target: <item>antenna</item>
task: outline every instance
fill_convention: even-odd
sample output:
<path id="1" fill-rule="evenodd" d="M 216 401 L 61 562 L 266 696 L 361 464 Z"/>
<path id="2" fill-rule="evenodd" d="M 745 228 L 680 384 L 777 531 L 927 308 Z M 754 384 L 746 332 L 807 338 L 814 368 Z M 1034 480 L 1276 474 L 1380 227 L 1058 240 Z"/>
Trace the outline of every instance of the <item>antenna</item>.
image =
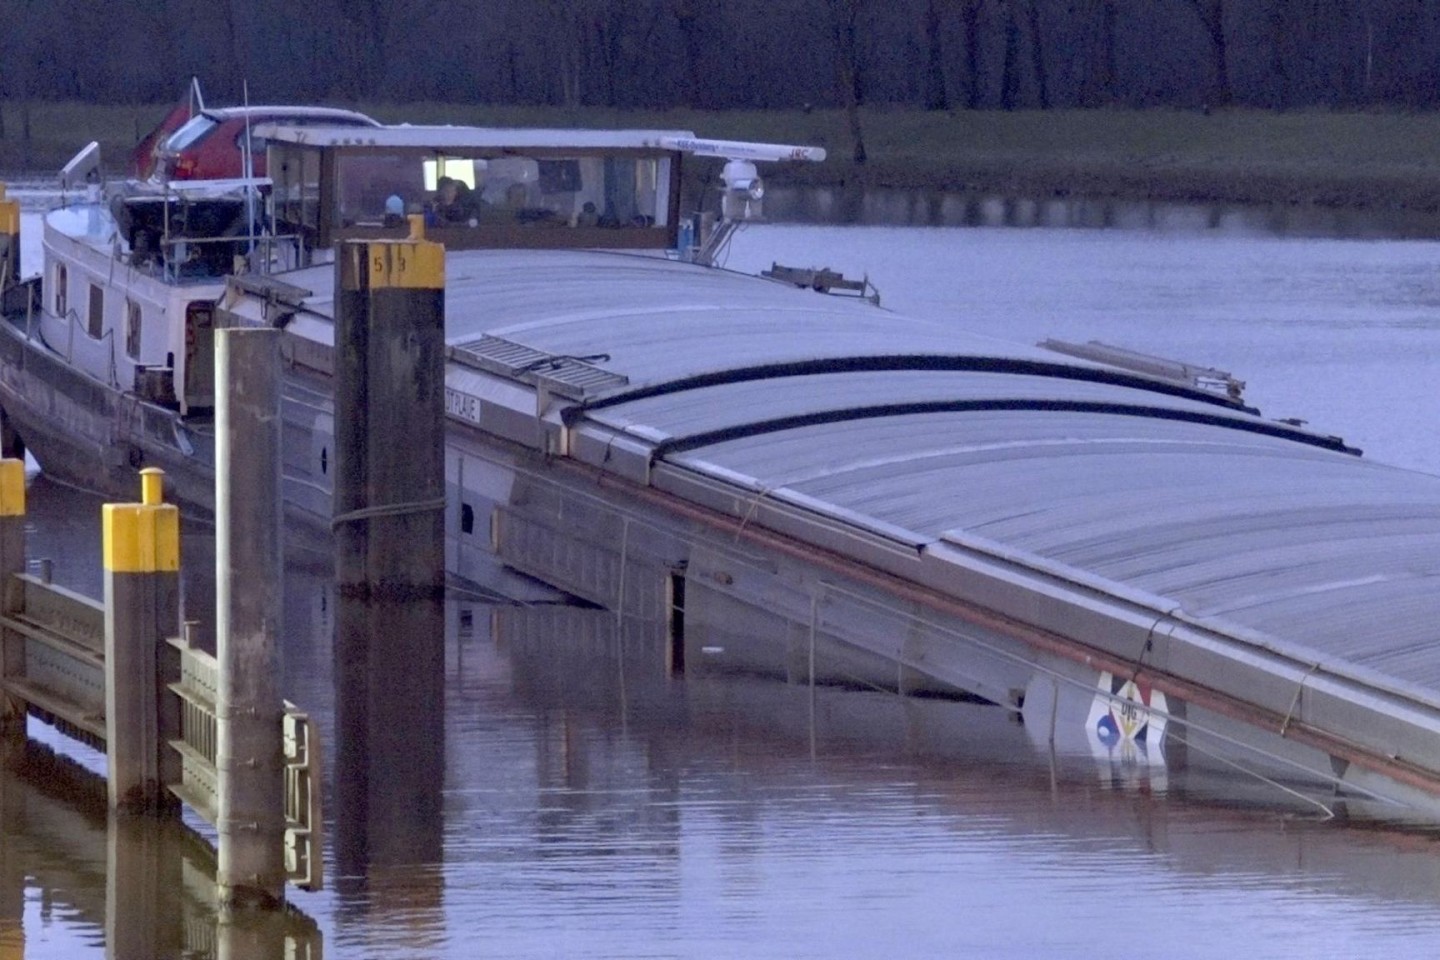
<path id="1" fill-rule="evenodd" d="M 820 162 L 826 160 L 825 148 L 809 146 L 721 140 L 707 140 L 690 137 L 660 137 L 658 145 L 663 149 L 674 150 L 699 156 L 720 157 L 729 160 L 763 161 L 767 162 L 790 161 Z"/>
<path id="2" fill-rule="evenodd" d="M 249 108 L 248 79 L 242 81 L 242 93 L 245 109 L 245 116 L 243 162 L 243 175 L 247 182 L 246 195 L 247 239 L 248 237 L 247 257 L 252 269 L 254 265 L 255 243 L 255 194 L 252 139 L 251 134 L 251 120 Z"/>
<path id="3" fill-rule="evenodd" d="M 188 105 L 190 117 L 193 118 L 195 115 L 204 111 L 204 103 L 198 76 L 192 76 L 189 94 L 189 101 Z"/>

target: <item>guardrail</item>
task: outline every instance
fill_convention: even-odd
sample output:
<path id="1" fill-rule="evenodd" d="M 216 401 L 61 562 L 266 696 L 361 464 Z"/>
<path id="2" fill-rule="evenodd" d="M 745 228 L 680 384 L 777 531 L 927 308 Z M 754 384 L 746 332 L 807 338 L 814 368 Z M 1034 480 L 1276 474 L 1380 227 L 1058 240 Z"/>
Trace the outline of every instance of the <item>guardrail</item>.
<path id="1" fill-rule="evenodd" d="M 78 741 L 106 753 L 111 805 L 134 812 L 177 814 L 181 802 L 219 830 L 224 788 L 216 760 L 224 721 L 217 712 L 222 672 L 215 656 L 191 645 L 191 624 L 178 624 L 178 518 L 175 507 L 159 500 L 163 473 L 153 468 L 141 471 L 142 497 L 140 504 L 106 504 L 103 514 L 106 576 L 105 599 L 99 602 L 27 573 L 24 546 L 25 495 L 23 462 L 0 459 L 0 729 L 5 736 L 25 737 L 25 716 L 35 715 Z M 305 713 L 286 702 L 273 741 L 275 753 L 284 757 L 284 844 L 275 859 L 284 863 L 286 878 L 301 889 L 316 890 L 322 885 L 321 825 L 318 734 Z M 226 832 L 220 829 L 223 862 Z"/>

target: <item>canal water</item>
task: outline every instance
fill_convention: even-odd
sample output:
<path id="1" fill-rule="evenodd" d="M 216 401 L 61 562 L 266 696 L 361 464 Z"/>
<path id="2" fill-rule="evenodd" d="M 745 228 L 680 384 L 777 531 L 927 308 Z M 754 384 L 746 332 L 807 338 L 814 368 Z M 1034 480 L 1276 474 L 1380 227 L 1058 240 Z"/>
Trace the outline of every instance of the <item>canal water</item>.
<path id="1" fill-rule="evenodd" d="M 1059 749 L 994 707 L 742 678 L 669 679 L 636 629 L 599 610 L 491 605 L 456 595 L 444 606 L 444 696 L 389 706 L 398 730 L 425 732 L 376 745 L 363 798 L 327 751 L 327 890 L 295 894 L 297 940 L 332 957 L 1092 957 L 1106 953 L 1150 951 L 1174 958 L 1429 957 L 1440 942 L 1440 849 L 1433 834 L 1380 821 L 1347 822 L 1244 770 L 1173 788 L 1162 767 L 1115 767 L 1079 749 Z M 1303 418 L 1392 464 L 1440 473 L 1440 242 L 1268 234 L 1246 219 L 1162 217 L 1119 229 L 774 225 L 752 227 L 735 238 L 726 266 L 752 272 L 776 262 L 869 275 L 887 309 L 923 314 L 1005 340 L 1093 339 L 1231 371 L 1266 415 Z M 221 952 L 194 875 L 149 899 L 132 873 L 116 874 L 117 831 L 92 810 L 69 811 L 45 787 L 55 776 L 5 773 L 0 790 L 0 956 L 102 958 L 124 923 L 185 921 L 164 955 L 206 958 Z M 314 714 L 330 746 L 340 737 L 331 647 L 337 604 L 323 571 L 299 562 L 288 571 L 284 644 L 286 696 Z M 98 594 L 99 501 L 39 478 L 31 485 L 31 558 L 53 557 L 55 580 Z M 202 527 L 185 531 L 185 561 L 203 564 L 214 538 Z"/>

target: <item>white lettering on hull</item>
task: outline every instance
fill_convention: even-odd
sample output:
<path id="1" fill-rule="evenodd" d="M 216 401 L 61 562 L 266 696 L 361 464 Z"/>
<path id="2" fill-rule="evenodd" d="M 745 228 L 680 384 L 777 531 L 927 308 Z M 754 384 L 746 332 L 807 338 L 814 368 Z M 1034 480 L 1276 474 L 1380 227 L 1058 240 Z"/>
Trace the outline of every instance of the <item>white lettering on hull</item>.
<path id="1" fill-rule="evenodd" d="M 451 388 L 447 387 L 445 391 L 445 406 L 447 415 L 479 425 L 481 422 L 481 404 L 478 398 Z"/>

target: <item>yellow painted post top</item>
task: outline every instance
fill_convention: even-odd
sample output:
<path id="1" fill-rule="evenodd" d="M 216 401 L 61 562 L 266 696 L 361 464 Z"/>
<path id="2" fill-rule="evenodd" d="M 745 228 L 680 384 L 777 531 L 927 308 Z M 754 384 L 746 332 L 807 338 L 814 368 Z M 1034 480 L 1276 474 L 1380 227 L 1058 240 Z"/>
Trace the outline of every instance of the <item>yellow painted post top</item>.
<path id="1" fill-rule="evenodd" d="M 425 237 L 425 229 L 424 216 L 421 214 L 410 214 L 407 218 L 409 230 L 408 240 L 423 240 Z M 0 199 L 4 199 L 1 195 Z"/>
<path id="2" fill-rule="evenodd" d="M 156 505 L 163 502 L 163 485 L 164 471 L 157 467 L 148 467 L 140 470 L 141 484 L 141 503 L 145 505 Z"/>
<path id="3" fill-rule="evenodd" d="M 176 572 L 179 568 L 179 511 L 175 505 L 161 502 L 164 472 L 157 468 L 147 468 L 141 471 L 142 502 L 138 504 L 105 504 L 102 508 L 102 546 L 104 569 L 111 572 L 136 573 Z"/>
<path id="4" fill-rule="evenodd" d="M 345 253 L 349 259 L 342 273 L 344 288 L 355 290 L 399 289 L 436 290 L 444 288 L 444 245 L 420 238 L 394 241 L 374 241 L 348 244 Z M 359 257 L 366 257 L 368 261 L 368 280 L 362 288 Z"/>
<path id="5" fill-rule="evenodd" d="M 0 197 L 0 235 L 18 235 L 20 231 L 20 215 L 19 202 L 14 200 L 5 200 Z"/>
<path id="6" fill-rule="evenodd" d="M 0 459 L 0 517 L 24 516 L 26 512 L 26 496 L 24 462 L 20 459 Z"/>

